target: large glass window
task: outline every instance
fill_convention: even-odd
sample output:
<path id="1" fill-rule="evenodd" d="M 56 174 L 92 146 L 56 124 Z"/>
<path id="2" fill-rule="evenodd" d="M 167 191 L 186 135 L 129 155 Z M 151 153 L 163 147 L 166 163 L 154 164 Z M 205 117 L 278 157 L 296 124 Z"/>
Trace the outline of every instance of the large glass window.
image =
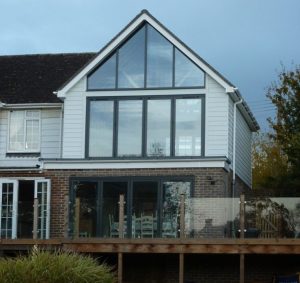
<path id="1" fill-rule="evenodd" d="M 88 90 L 118 89 L 157 88 L 204 87 L 204 72 L 182 53 L 168 40 L 154 28 L 148 24 L 145 24 L 134 33 L 107 58 L 89 74 L 87 80 L 87 86 Z"/>
<path id="2" fill-rule="evenodd" d="M 112 157 L 113 153 L 113 136 L 114 102 L 112 101 L 92 101 L 90 104 L 90 116 L 89 139 L 89 157 Z"/>
<path id="3" fill-rule="evenodd" d="M 17 111 L 10 111 L 9 129 L 9 133 L 8 150 L 10 152 L 38 152 L 40 149 L 40 110 L 33 110 L 21 111 Z"/>
<path id="4" fill-rule="evenodd" d="M 120 157 L 141 156 L 142 152 L 142 110 L 143 105 L 141 100 L 125 100 L 123 101 L 119 101 L 119 110 L 118 133 L 118 156 Z"/>
<path id="5" fill-rule="evenodd" d="M 97 69 L 89 76 L 88 81 L 88 89 L 92 90 L 95 89 L 111 89 L 116 87 L 116 54 L 112 55 L 107 61 L 102 64 L 100 68 Z"/>
<path id="6" fill-rule="evenodd" d="M 128 41 L 120 48 L 118 54 L 119 58 L 118 73 L 118 88 L 143 88 L 144 86 L 145 50 L 145 27 L 144 27 L 139 31 Z"/>
<path id="7" fill-rule="evenodd" d="M 202 97 L 180 97 L 174 96 L 172 97 L 163 97 L 159 98 L 153 97 L 142 97 L 134 99 L 116 98 L 113 100 L 92 100 L 88 102 L 90 106 L 90 113 L 86 115 L 90 117 L 90 122 L 88 126 L 88 144 L 87 157 L 102 158 L 110 157 L 117 158 L 142 158 L 153 157 L 157 158 L 181 156 L 203 156 L 203 147 L 201 143 L 202 137 Z"/>
<path id="8" fill-rule="evenodd" d="M 170 152 L 171 120 L 171 99 L 166 100 L 157 99 L 159 100 L 148 100 L 147 111 L 148 109 L 147 118 L 147 156 L 170 156 Z"/>
<path id="9" fill-rule="evenodd" d="M 171 43 L 158 33 L 155 29 L 148 25 L 148 34 L 147 57 L 147 87 L 172 87 L 173 51 L 173 47 Z"/>
<path id="10" fill-rule="evenodd" d="M 176 48 L 175 49 L 175 87 L 185 87 L 198 86 L 200 87 L 204 85 L 204 72 L 198 67 L 189 59 L 181 52 Z"/>
<path id="11" fill-rule="evenodd" d="M 201 155 L 201 99 L 197 98 L 191 99 L 176 99 L 176 113 L 175 136 L 175 156 L 197 156 Z"/>

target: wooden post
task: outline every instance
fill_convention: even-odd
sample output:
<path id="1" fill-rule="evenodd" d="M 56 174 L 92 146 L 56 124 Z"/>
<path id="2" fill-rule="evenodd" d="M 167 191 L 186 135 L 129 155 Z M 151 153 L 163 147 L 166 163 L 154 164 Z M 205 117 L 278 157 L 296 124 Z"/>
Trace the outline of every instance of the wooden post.
<path id="1" fill-rule="evenodd" d="M 181 253 L 179 255 L 179 283 L 184 283 L 184 255 L 185 254 Z"/>
<path id="2" fill-rule="evenodd" d="M 240 254 L 240 283 L 244 283 L 245 271 L 245 256 L 244 254 Z"/>
<path id="3" fill-rule="evenodd" d="M 240 196 L 240 238 L 244 238 L 245 236 L 245 196 L 246 195 L 242 194 Z M 244 283 L 245 271 L 245 256 L 244 254 L 240 254 L 240 283 Z"/>
<path id="4" fill-rule="evenodd" d="M 38 204 L 39 206 L 38 202 L 38 198 L 34 198 L 33 211 L 33 239 L 38 239 Z"/>
<path id="5" fill-rule="evenodd" d="M 124 195 L 122 194 L 120 194 L 119 201 L 119 238 L 124 238 Z"/>
<path id="6" fill-rule="evenodd" d="M 123 277 L 123 255 L 122 253 L 118 253 L 118 283 L 122 283 Z"/>
<path id="7" fill-rule="evenodd" d="M 64 238 L 68 238 L 69 236 L 69 196 L 66 194 L 64 198 Z"/>
<path id="8" fill-rule="evenodd" d="M 79 228 L 80 220 L 80 198 L 76 198 L 75 203 L 75 211 L 74 228 L 74 238 L 78 238 L 79 236 L 79 232 L 80 226 Z"/>
<path id="9" fill-rule="evenodd" d="M 240 238 L 244 238 L 245 234 L 245 196 L 246 195 L 242 194 L 240 196 Z"/>
<path id="10" fill-rule="evenodd" d="M 186 195 L 182 194 L 180 196 L 180 238 L 184 238 L 185 236 L 185 196 Z"/>

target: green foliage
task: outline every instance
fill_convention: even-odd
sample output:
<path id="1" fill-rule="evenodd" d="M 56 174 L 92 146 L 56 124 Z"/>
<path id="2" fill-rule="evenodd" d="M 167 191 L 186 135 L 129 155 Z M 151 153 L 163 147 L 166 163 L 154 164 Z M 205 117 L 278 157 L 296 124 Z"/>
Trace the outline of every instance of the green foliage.
<path id="1" fill-rule="evenodd" d="M 291 173 L 296 176 L 300 176 L 299 171 L 300 173 L 300 67 L 296 65 L 295 70 L 287 71 L 284 68 L 279 75 L 278 82 L 273 84 L 268 91 L 267 96 L 275 106 L 277 111 L 275 119 L 268 119 L 271 126 L 274 132 L 271 136 L 281 147 L 284 152 L 287 156 L 290 164 Z"/>
<path id="2" fill-rule="evenodd" d="M 0 282 L 13 283 L 83 283 L 115 283 L 115 276 L 112 272 L 111 268 L 104 264 L 100 264 L 94 259 L 88 256 L 85 256 L 70 252 L 56 251 L 57 252 L 42 251 L 36 248 L 34 248 L 29 256 L 25 257 L 21 257 L 4 259 L 0 259 Z"/>
<path id="3" fill-rule="evenodd" d="M 270 139 L 267 134 L 258 133 L 253 139 L 252 148 L 253 175 L 253 188 L 256 189 L 264 188 L 271 189 L 279 189 L 283 188 L 286 184 L 288 178 L 288 174 L 289 168 L 287 155 L 283 152 L 280 145 L 276 141 Z"/>

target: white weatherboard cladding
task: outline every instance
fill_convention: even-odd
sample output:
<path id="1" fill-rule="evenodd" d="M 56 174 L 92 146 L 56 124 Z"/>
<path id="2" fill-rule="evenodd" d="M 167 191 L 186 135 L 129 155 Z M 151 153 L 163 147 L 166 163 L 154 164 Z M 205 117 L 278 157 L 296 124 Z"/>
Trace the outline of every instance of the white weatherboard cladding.
<path id="1" fill-rule="evenodd" d="M 44 158 L 56 158 L 60 157 L 61 137 L 61 124 L 62 114 L 61 109 L 46 109 L 41 111 L 41 122 L 42 120 L 41 127 L 41 156 Z"/>
<path id="2" fill-rule="evenodd" d="M 63 137 L 63 158 L 83 158 L 85 154 L 84 152 L 85 142 L 85 130 L 86 108 L 86 93 L 84 92 L 85 88 L 85 79 L 82 79 L 71 89 L 64 101 L 64 114 Z"/>
<path id="3" fill-rule="evenodd" d="M 228 95 L 225 91 L 225 89 L 209 76 L 207 75 L 206 83 L 207 85 L 207 92 L 205 97 L 206 101 L 206 106 L 205 137 L 205 156 L 228 156 Z"/>
<path id="4" fill-rule="evenodd" d="M 236 173 L 250 188 L 252 183 L 251 181 L 252 179 L 251 168 L 251 147 L 252 133 L 248 125 L 240 112 L 237 108 L 236 115 L 237 115 L 236 119 Z"/>
<path id="5" fill-rule="evenodd" d="M 46 158 L 59 158 L 60 156 L 61 125 L 61 119 L 62 114 L 60 109 L 41 109 L 41 136 L 40 145 L 41 157 Z M 38 162 L 38 157 L 31 157 L 14 155 L 9 157 L 6 156 L 7 149 L 8 125 L 9 110 L 5 110 L 1 109 L 0 112 L 0 166 L 9 167 L 18 167 L 27 166 L 31 167 L 35 166 Z"/>

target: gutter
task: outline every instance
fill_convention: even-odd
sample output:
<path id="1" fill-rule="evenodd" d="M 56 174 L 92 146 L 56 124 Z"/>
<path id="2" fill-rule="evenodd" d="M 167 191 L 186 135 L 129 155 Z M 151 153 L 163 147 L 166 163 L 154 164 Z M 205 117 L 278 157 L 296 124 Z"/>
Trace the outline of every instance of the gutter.
<path id="1" fill-rule="evenodd" d="M 232 166 L 233 170 L 232 181 L 232 198 L 234 198 L 235 194 L 235 190 L 236 172 L 236 168 L 235 170 L 236 164 L 236 113 L 237 105 L 243 103 L 243 99 L 240 99 L 240 100 L 234 103 L 233 124 L 233 155 Z"/>
<path id="2" fill-rule="evenodd" d="M 1 103 L 0 101 L 0 106 L 1 108 L 10 109 L 29 109 L 27 108 L 33 109 L 50 108 L 61 108 L 63 103 L 31 103 L 13 104 L 9 104 Z"/>

